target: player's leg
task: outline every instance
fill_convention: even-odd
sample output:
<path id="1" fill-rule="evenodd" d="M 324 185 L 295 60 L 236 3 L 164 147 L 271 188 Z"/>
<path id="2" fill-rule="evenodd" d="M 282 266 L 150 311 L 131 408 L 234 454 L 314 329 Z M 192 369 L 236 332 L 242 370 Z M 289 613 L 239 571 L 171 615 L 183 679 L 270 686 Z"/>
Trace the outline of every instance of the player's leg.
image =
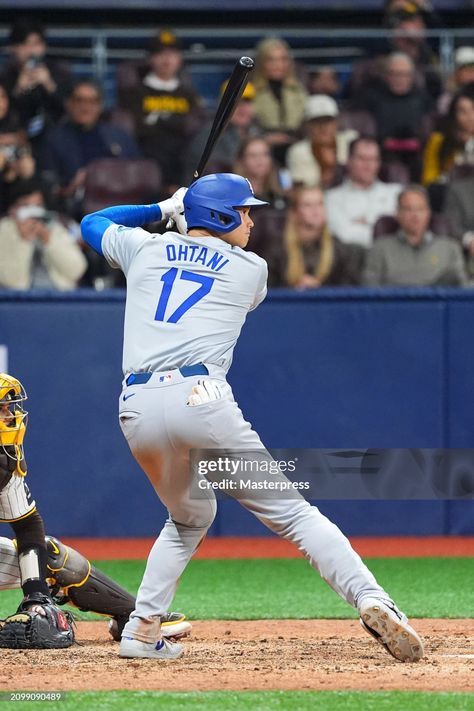
<path id="1" fill-rule="evenodd" d="M 214 518 L 216 510 L 215 496 L 211 493 L 203 499 L 195 500 L 189 499 L 190 483 L 190 471 L 187 452 L 182 449 L 175 452 L 134 452 L 135 456 L 147 475 L 161 501 L 168 508 L 169 516 L 160 534 L 150 552 L 142 582 L 138 591 L 136 605 L 124 632 L 144 641 L 154 641 L 157 633 L 157 618 L 167 612 L 175 593 L 177 581 L 205 535 Z"/>
<path id="2" fill-rule="evenodd" d="M 135 389 L 136 395 L 133 402 L 134 411 L 122 409 L 120 420 L 123 432 L 136 459 L 148 477 L 157 494 L 168 510 L 169 516 L 149 555 L 144 575 L 137 596 L 136 607 L 122 634 L 121 656 L 158 656 L 163 652 L 163 657 L 170 658 L 166 650 L 159 649 L 157 654 L 149 653 L 147 649 L 135 649 L 137 641 L 146 645 L 161 644 L 160 616 L 166 613 L 174 595 L 178 579 L 213 521 L 216 509 L 215 497 L 211 494 L 206 498 L 195 501 L 189 499 L 190 475 L 187 449 L 171 440 L 163 415 L 172 407 L 173 395 L 166 387 L 160 388 Z"/>
<path id="3" fill-rule="evenodd" d="M 309 504 L 298 492 L 278 493 L 263 499 L 261 490 L 252 494 L 239 495 L 239 502 L 274 532 L 295 544 L 303 553 L 310 563 L 342 598 L 360 611 L 362 621 L 367 631 L 376 636 L 391 654 L 401 660 L 417 660 L 423 655 L 423 646 L 416 632 L 407 624 L 406 617 L 399 612 L 390 596 L 379 584 L 339 528 L 320 512 L 318 508 Z M 244 419 L 240 410 L 234 400 L 229 400 L 211 414 L 212 422 L 211 430 L 222 448 L 235 451 L 238 459 L 248 457 L 254 459 L 258 450 L 259 457 L 268 459 L 269 464 L 274 462 L 263 446 L 258 436 Z M 280 472 L 271 477 L 274 481 L 289 482 Z M 249 466 L 249 479 L 259 479 Z"/>

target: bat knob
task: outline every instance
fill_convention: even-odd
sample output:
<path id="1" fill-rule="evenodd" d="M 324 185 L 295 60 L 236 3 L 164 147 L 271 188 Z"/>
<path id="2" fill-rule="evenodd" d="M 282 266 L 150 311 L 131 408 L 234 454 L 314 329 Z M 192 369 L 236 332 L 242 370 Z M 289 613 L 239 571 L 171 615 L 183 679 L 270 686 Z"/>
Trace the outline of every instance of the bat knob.
<path id="1" fill-rule="evenodd" d="M 254 61 L 251 57 L 244 56 L 240 58 L 239 63 L 243 66 L 250 70 L 253 69 L 254 65 Z"/>

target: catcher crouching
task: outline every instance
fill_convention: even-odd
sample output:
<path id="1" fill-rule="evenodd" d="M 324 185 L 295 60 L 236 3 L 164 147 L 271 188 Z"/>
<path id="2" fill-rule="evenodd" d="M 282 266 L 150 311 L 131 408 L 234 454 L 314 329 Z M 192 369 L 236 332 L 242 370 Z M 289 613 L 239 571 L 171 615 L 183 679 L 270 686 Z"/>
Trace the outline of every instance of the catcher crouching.
<path id="1" fill-rule="evenodd" d="M 95 567 L 77 551 L 50 536 L 45 536 L 44 524 L 25 481 L 27 470 L 24 455 L 23 443 L 27 424 L 27 413 L 23 406 L 27 396 L 21 382 L 6 373 L 0 373 L 0 521 L 11 525 L 17 540 L 0 537 L 0 589 L 22 588 L 24 597 L 16 613 L 0 621 L 0 647 L 18 649 L 68 648 L 75 640 L 72 614 L 60 610 L 59 605 L 69 603 L 84 611 L 90 611 L 112 617 L 109 629 L 113 638 L 119 641 L 122 629 L 135 606 L 135 598 L 110 578 Z M 170 639 L 189 635 L 191 625 L 181 613 L 170 613 L 162 618 L 162 634 Z"/>

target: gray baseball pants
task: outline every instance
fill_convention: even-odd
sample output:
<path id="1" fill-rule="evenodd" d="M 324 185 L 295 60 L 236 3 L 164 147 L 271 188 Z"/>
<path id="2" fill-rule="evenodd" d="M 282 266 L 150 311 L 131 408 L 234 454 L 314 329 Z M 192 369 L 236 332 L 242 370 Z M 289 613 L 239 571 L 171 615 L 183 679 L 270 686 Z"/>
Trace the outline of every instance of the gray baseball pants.
<path id="1" fill-rule="evenodd" d="M 216 513 L 216 500 L 212 488 L 202 491 L 196 496 L 195 476 L 189 465 L 189 449 L 264 450 L 259 437 L 242 415 L 222 370 L 208 364 L 209 377 L 218 382 L 223 395 L 220 399 L 193 407 L 187 404 L 192 388 L 202 376 L 183 377 L 179 370 L 154 373 L 146 384 L 125 386 L 120 397 L 120 425 L 134 456 L 147 475 L 157 494 L 168 510 L 169 516 L 149 555 L 144 575 L 137 596 L 136 607 L 122 634 L 147 642 L 155 642 L 160 636 L 159 616 L 167 612 L 174 597 L 177 581 L 211 525 Z M 358 607 L 363 597 L 370 596 L 391 600 L 336 525 L 298 494 L 293 493 L 291 498 L 280 496 L 266 499 L 250 493 L 239 502 L 272 531 L 295 544 L 322 577 L 350 605 Z M 268 452 L 260 455 L 270 458 Z M 280 472 L 279 477 L 287 481 Z"/>

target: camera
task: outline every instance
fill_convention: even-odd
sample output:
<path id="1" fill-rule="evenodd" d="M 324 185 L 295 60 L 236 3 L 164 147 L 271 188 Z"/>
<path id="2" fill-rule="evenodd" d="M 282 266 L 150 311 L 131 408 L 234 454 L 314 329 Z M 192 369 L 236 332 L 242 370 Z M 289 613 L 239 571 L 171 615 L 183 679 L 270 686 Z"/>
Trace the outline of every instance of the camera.
<path id="1" fill-rule="evenodd" d="M 0 152 L 5 156 L 6 162 L 10 163 L 16 160 L 20 157 L 20 147 L 16 144 L 6 144 L 4 145 L 0 145 Z"/>
<path id="2" fill-rule="evenodd" d="M 0 153 L 5 156 L 5 162 L 10 164 L 16 161 L 26 155 L 30 153 L 28 147 L 14 143 L 8 144 L 0 145 Z"/>
<path id="3" fill-rule="evenodd" d="M 38 55 L 34 55 L 30 57 L 26 61 L 25 65 L 27 69 L 32 70 L 30 69 L 35 69 L 43 64 L 43 57 Z"/>

